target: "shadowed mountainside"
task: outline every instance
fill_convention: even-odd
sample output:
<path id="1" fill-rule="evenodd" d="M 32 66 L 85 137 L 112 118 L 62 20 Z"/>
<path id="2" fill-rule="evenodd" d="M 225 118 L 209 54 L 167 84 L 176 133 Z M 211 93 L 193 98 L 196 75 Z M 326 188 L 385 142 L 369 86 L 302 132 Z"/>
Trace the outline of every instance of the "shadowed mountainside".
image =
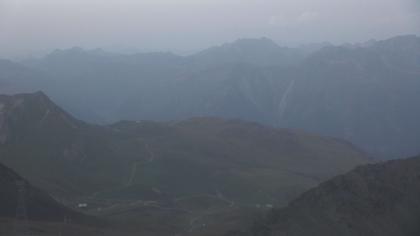
<path id="1" fill-rule="evenodd" d="M 63 221 L 64 218 L 72 219 L 76 222 L 84 218 L 81 213 L 78 213 L 67 208 L 57 202 L 45 192 L 34 187 L 20 176 L 10 169 L 0 164 L 0 217 L 4 218 L 7 217 L 13 218 L 20 217 L 19 220 L 24 220 L 23 217 L 27 217 L 26 220 L 46 221 Z M 23 208 L 21 213 L 17 211 L 19 199 L 22 199 Z"/>
<path id="2" fill-rule="evenodd" d="M 205 191 L 216 192 L 214 181 L 227 184 L 226 178 L 233 178 L 232 181 L 245 181 L 249 184 L 260 179 L 247 180 L 246 176 L 261 173 L 261 178 L 276 179 L 282 175 L 286 178 L 293 177 L 302 181 L 302 186 L 311 185 L 367 161 L 363 153 L 348 143 L 336 139 L 320 137 L 302 132 L 273 129 L 256 124 L 232 120 L 228 121 L 215 118 L 198 118 L 180 122 L 166 123 L 144 122 L 121 122 L 108 126 L 100 126 L 90 125 L 75 119 L 55 105 L 43 93 L 0 97 L 1 109 L 0 117 L 1 159 L 10 166 L 35 180 L 37 184 L 50 188 L 49 184 L 57 184 L 57 188 L 69 189 L 73 192 L 91 192 L 113 187 L 140 184 L 157 187 L 169 184 L 179 191 L 185 186 L 203 188 L 198 192 Z M 184 181 L 198 181 L 186 186 Z M 138 167 L 139 175 L 132 176 L 131 171 L 137 172 Z M 195 172 L 198 178 L 192 178 Z M 152 182 L 145 184 L 149 178 Z M 193 192 L 198 190 L 193 187 Z"/>
<path id="3" fill-rule="evenodd" d="M 332 179 L 305 193 L 290 203 L 288 207 L 272 211 L 267 219 L 254 227 L 248 234 L 237 234 L 241 235 L 263 235 L 313 236 L 330 235 L 357 236 L 385 236 L 390 235 L 412 236 L 420 234 L 420 228 L 418 224 L 420 217 L 420 191 L 418 187 L 420 180 L 420 156 L 408 159 L 393 161 L 359 167 L 347 174 Z"/>
<path id="4" fill-rule="evenodd" d="M 28 179 L 35 185 L 48 191 L 71 207 L 81 202 L 89 203 L 88 213 L 113 220 L 135 222 L 129 227 L 147 225 L 153 230 L 147 231 L 160 233 L 197 231 L 202 225 L 215 224 L 226 216 L 238 217 L 240 211 L 253 212 L 259 207 L 283 206 L 302 192 L 329 178 L 370 161 L 365 154 L 348 142 L 292 130 L 270 128 L 255 123 L 215 118 L 195 118 L 183 121 L 161 123 L 146 121 L 133 122 L 123 121 L 107 126 L 90 125 L 74 118 L 56 105 L 42 92 L 31 94 L 22 94 L 11 96 L 0 96 L 0 160 Z M 157 218 L 142 217 L 146 214 Z M 226 225 L 226 229 L 232 229 L 232 225 Z M 172 219 L 164 221 L 151 219 Z"/>

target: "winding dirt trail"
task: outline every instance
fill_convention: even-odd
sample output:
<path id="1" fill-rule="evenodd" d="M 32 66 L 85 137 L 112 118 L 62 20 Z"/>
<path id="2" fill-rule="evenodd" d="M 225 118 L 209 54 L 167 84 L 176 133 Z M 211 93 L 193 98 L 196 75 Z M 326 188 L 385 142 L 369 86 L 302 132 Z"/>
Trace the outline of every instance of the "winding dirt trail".
<path id="1" fill-rule="evenodd" d="M 156 156 L 149 143 L 142 141 L 146 150 L 146 151 L 148 154 L 148 156 L 147 161 L 139 160 L 136 161 L 132 164 L 130 172 L 130 176 L 126 184 L 126 186 L 130 186 L 133 185 L 134 180 L 137 174 L 138 166 L 142 164 L 144 164 L 151 163 L 155 161 Z"/>

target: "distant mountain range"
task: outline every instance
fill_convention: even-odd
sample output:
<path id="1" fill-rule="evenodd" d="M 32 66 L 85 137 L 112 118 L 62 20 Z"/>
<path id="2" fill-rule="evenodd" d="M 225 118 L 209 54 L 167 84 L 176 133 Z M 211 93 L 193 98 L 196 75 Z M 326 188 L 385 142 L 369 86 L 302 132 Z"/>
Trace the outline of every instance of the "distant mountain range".
<path id="1" fill-rule="evenodd" d="M 391 39 L 360 44 L 337 46 L 326 45 L 310 48 L 283 48 L 266 38 L 256 39 L 243 39 L 208 49 L 190 56 L 179 56 L 169 53 L 153 53 L 126 55 L 107 53 L 101 50 L 86 51 L 79 48 L 55 51 L 44 58 L 15 63 L 0 60 L 0 92 L 27 92 L 43 90 L 59 104 L 83 120 L 102 123 L 111 123 L 122 119 L 163 121 L 180 120 L 198 116 L 215 116 L 225 118 L 238 118 L 277 127 L 302 129 L 321 134 L 346 139 L 381 158 L 402 157 L 420 152 L 418 144 L 420 137 L 420 112 L 418 104 L 420 91 L 420 38 L 413 36 L 399 36 Z"/>
<path id="2" fill-rule="evenodd" d="M 344 175 L 336 177 L 305 193 L 291 203 L 288 207 L 272 211 L 266 219 L 253 227 L 248 233 L 233 232 L 229 235 L 290 236 L 321 236 L 325 235 L 362 236 L 392 236 L 396 235 L 407 236 L 420 235 L 420 228 L 418 223 L 420 219 L 420 192 L 419 188 L 420 180 L 419 176 L 420 170 L 420 156 L 417 157 L 360 167 Z"/>
<path id="3" fill-rule="evenodd" d="M 195 218 L 205 216 L 220 220 L 216 215 L 226 211 L 233 214 L 241 209 L 272 206 L 283 206 L 302 192 L 333 176 L 343 173 L 358 165 L 370 162 L 368 156 L 348 142 L 298 131 L 270 128 L 254 123 L 216 118 L 194 118 L 183 121 L 162 123 L 147 121 L 136 122 L 124 121 L 104 126 L 93 125 L 77 120 L 56 105 L 42 91 L 32 94 L 0 95 L 0 161 L 18 172 L 36 186 L 48 191 L 61 201 L 73 207 L 82 202 L 90 203 L 92 214 L 113 219 L 137 220 L 136 225 L 143 227 L 147 225 L 163 235 L 169 227 L 178 232 L 188 231 L 197 227 Z M 164 227 L 160 221 L 147 221 L 146 212 L 157 217 L 167 217 L 174 221 L 167 221 Z"/>

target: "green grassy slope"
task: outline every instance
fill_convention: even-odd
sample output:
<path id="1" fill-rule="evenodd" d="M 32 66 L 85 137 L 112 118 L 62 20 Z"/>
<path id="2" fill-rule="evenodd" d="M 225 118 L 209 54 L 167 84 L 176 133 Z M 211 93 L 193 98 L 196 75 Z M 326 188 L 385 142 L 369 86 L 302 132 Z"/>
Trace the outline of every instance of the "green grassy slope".
<path id="1" fill-rule="evenodd" d="M 147 215 L 154 215 L 159 219 L 166 216 L 174 221 L 167 222 L 178 230 L 187 231 L 196 225 L 190 221 L 198 217 L 214 223 L 218 214 L 235 215 L 236 210 L 272 206 L 283 206 L 299 194 L 326 179 L 349 170 L 355 166 L 369 162 L 365 154 L 347 142 L 297 131 L 270 128 L 254 123 L 214 118 L 195 118 L 183 121 L 162 123 L 145 121 L 137 122 L 124 121 L 108 126 L 91 125 L 75 119 L 52 102 L 41 92 L 33 94 L 24 94 L 12 96 L 0 96 L 0 160 L 14 169 L 37 186 L 43 188 L 68 205 L 74 206 L 79 202 L 88 202 L 90 213 L 112 219 L 133 221 L 147 226 Z"/>

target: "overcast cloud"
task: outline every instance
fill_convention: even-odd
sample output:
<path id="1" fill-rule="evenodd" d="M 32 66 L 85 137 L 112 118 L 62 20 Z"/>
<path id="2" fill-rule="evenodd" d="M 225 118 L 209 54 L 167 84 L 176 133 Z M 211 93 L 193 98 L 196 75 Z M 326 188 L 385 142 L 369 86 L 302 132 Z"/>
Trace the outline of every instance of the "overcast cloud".
<path id="1" fill-rule="evenodd" d="M 285 44 L 330 41 L 336 43 L 363 41 L 373 38 L 381 39 L 401 34 L 420 34 L 420 1 L 416 0 L 214 0 L 54 0 L 0 0 L 0 57 L 4 57 L 47 49 L 64 48 L 79 46 L 90 48 L 103 47 L 136 48 L 150 50 L 164 50 L 168 49 L 181 50 L 197 49 L 245 37 L 268 37 Z"/>

